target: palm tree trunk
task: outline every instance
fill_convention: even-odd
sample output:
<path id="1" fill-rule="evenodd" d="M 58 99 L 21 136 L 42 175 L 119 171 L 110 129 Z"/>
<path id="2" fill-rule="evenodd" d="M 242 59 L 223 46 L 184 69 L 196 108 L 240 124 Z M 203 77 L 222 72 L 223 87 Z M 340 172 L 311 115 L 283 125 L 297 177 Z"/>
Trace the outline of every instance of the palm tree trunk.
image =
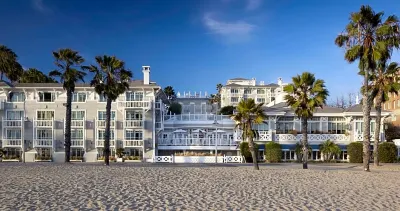
<path id="1" fill-rule="evenodd" d="M 374 147 L 373 151 L 374 159 L 374 166 L 379 166 L 378 151 L 380 135 L 381 120 L 381 116 L 383 91 L 381 90 L 379 90 L 378 94 L 375 99 L 376 99 L 376 114 L 377 112 L 375 129 L 374 140 Z"/>
<path id="2" fill-rule="evenodd" d="M 107 97 L 106 108 L 106 125 L 105 134 L 104 151 L 105 161 L 105 165 L 109 165 L 110 151 L 110 132 L 111 114 L 111 105 L 112 101 L 111 98 Z"/>
<path id="3" fill-rule="evenodd" d="M 363 85 L 365 89 L 363 93 L 363 103 L 362 107 L 363 113 L 363 163 L 364 171 L 369 171 L 370 153 L 370 114 L 372 103 L 370 99 L 370 95 L 368 87 L 369 75 L 369 71 L 368 68 L 365 72 L 364 77 L 364 83 Z"/>
<path id="4" fill-rule="evenodd" d="M 303 153 L 302 157 L 303 169 L 308 169 L 308 151 L 307 128 L 307 118 L 303 118 L 301 119 L 302 123 L 302 149 Z"/>
<path id="5" fill-rule="evenodd" d="M 248 138 L 249 149 L 250 151 L 252 156 L 253 164 L 255 170 L 259 170 L 259 166 L 257 160 L 257 155 L 255 151 L 254 143 L 253 138 L 249 137 Z"/>
<path id="6" fill-rule="evenodd" d="M 65 161 L 66 163 L 70 162 L 71 143 L 71 131 L 72 105 L 72 92 L 71 90 L 67 90 L 67 98 L 66 111 L 65 130 Z"/>

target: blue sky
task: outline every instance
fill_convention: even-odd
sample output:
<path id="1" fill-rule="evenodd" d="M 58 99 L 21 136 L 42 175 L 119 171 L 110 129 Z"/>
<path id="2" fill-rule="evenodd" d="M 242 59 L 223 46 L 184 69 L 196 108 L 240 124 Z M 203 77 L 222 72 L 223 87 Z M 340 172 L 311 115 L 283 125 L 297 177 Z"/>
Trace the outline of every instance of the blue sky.
<path id="1" fill-rule="evenodd" d="M 141 65 L 151 65 L 151 80 L 163 86 L 172 85 L 176 91 L 202 91 L 215 92 L 216 83 L 224 83 L 230 78 L 238 77 L 255 78 L 266 82 L 276 82 L 278 77 L 282 77 L 286 83 L 295 75 L 305 71 L 313 72 L 317 77 L 325 80 L 332 97 L 351 92 L 357 92 L 362 80 L 357 74 L 357 66 L 348 64 L 343 58 L 344 50 L 334 46 L 334 39 L 344 28 L 347 23 L 350 12 L 357 11 L 362 4 L 369 4 L 377 11 L 383 11 L 387 14 L 395 14 L 399 16 L 400 1 L 396 0 L 375 1 L 345 0 L 326 1 L 316 0 L 282 0 L 278 1 L 258 0 L 142 0 L 138 1 L 126 0 L 111 1 L 101 0 L 92 1 L 72 0 L 2 0 L 0 4 L 0 43 L 12 48 L 18 55 L 21 64 L 25 67 L 34 67 L 46 73 L 55 68 L 51 51 L 67 47 L 77 50 L 85 57 L 88 64 L 93 62 L 95 56 L 104 54 L 115 55 L 126 62 L 127 67 L 132 70 L 136 79 L 142 79 Z M 395 53 L 392 60 L 400 62 L 399 53 Z"/>

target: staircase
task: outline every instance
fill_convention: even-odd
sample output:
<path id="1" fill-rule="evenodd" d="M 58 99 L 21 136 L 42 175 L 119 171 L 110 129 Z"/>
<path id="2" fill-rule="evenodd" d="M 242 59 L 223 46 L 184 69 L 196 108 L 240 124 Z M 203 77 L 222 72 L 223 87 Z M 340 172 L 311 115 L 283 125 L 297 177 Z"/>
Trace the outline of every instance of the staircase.
<path id="1" fill-rule="evenodd" d="M 97 149 L 92 149 L 94 150 L 89 151 L 84 154 L 84 161 L 87 162 L 97 162 L 97 156 L 98 154 Z"/>

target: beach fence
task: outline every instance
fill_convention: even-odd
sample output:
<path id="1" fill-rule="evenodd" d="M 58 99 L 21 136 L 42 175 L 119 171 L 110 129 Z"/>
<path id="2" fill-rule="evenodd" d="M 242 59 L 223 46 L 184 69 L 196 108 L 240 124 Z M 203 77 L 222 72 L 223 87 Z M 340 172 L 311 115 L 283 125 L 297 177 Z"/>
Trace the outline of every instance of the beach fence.
<path id="1" fill-rule="evenodd" d="M 176 156 L 173 155 L 169 156 L 155 156 L 154 161 L 154 162 L 159 163 L 216 163 L 217 160 L 217 163 L 243 163 L 244 159 L 243 156 L 225 156 L 227 155 L 214 157 L 215 156 Z"/>

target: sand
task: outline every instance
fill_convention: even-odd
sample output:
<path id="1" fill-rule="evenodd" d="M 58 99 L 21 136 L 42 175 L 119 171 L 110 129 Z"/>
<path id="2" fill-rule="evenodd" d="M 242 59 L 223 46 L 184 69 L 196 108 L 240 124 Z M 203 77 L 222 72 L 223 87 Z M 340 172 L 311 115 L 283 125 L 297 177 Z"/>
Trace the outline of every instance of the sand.
<path id="1" fill-rule="evenodd" d="M 139 165 L 121 164 L 108 167 L 97 164 L 32 164 L 0 163 L 0 210 L 100 210 L 400 210 L 400 171 L 378 171 L 366 173 L 356 169 L 350 170 L 312 170 L 263 168 L 259 171 L 255 171 L 248 167 L 228 167 L 196 166 L 192 167 L 169 165 Z"/>

